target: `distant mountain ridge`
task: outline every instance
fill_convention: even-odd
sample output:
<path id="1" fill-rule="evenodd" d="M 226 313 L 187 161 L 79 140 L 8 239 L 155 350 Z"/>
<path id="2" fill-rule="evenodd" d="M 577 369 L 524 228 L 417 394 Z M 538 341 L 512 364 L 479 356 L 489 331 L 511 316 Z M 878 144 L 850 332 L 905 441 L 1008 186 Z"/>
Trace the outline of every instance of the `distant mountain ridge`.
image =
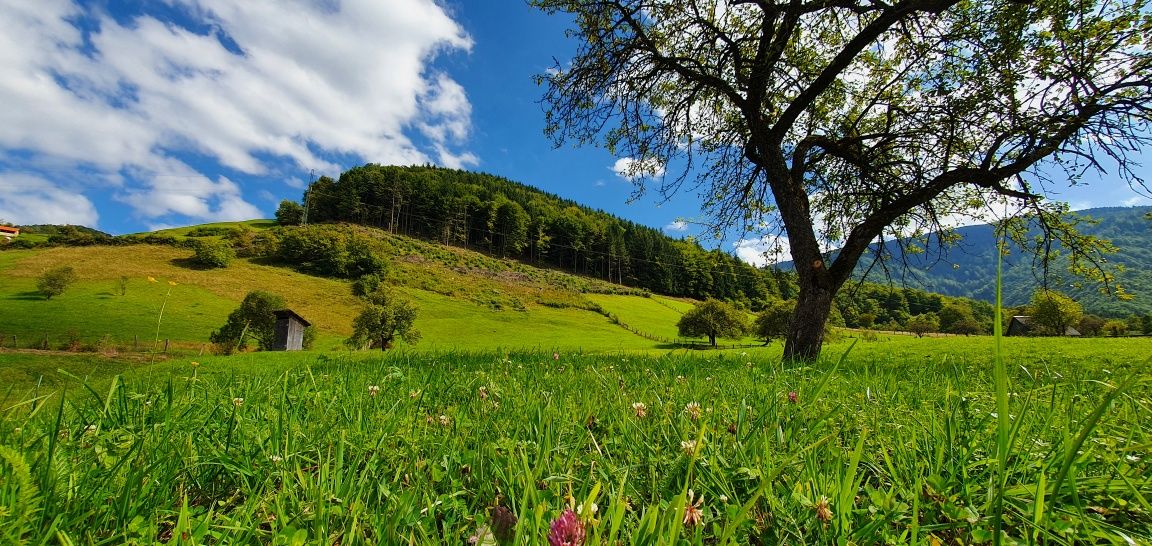
<path id="1" fill-rule="evenodd" d="M 1133 298 L 1126 301 L 1099 292 L 1099 287 L 1086 282 L 1082 287 L 1067 271 L 1065 260 L 1057 260 L 1049 269 L 1048 286 L 1067 294 L 1080 301 L 1086 311 L 1104 316 L 1124 316 L 1152 313 L 1152 221 L 1145 217 L 1152 209 L 1146 207 L 1105 207 L 1081 210 L 1076 213 L 1099 221 L 1093 225 L 1082 225 L 1080 231 L 1085 234 L 1108 239 L 1118 248 L 1118 253 L 1106 256 L 1108 263 L 1123 265 L 1124 271 L 1116 274 L 1116 280 Z M 891 269 L 891 282 L 950 296 L 966 297 L 991 302 L 995 301 L 996 273 L 996 239 L 993 225 L 984 224 L 957 228 L 960 241 L 943 255 L 933 252 L 904 255 L 908 266 Z M 1042 273 L 1033 269 L 1033 256 L 1013 247 L 1004 259 L 1003 296 L 1005 306 L 1019 306 L 1028 302 L 1034 290 L 1043 283 Z M 888 282 L 883 271 L 878 268 L 868 269 L 872 262 L 866 256 L 857 267 L 856 275 L 872 282 Z M 886 242 L 886 251 L 895 256 L 901 256 L 900 241 Z M 784 269 L 793 269 L 790 261 L 777 265 Z M 929 239 L 929 249 L 935 242 Z"/>

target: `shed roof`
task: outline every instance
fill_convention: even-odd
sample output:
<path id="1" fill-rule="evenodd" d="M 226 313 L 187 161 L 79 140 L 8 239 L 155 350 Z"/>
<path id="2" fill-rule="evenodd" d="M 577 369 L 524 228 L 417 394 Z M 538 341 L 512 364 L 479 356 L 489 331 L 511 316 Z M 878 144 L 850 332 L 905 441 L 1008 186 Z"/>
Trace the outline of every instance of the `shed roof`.
<path id="1" fill-rule="evenodd" d="M 15 227 L 7 226 L 0 226 L 0 231 L 4 232 L 13 233 L 19 233 L 20 229 Z"/>
<path id="2" fill-rule="evenodd" d="M 293 318 L 297 321 L 301 323 L 305 326 L 310 326 L 311 323 L 293 311 L 289 309 L 275 310 L 274 313 L 277 319 Z"/>

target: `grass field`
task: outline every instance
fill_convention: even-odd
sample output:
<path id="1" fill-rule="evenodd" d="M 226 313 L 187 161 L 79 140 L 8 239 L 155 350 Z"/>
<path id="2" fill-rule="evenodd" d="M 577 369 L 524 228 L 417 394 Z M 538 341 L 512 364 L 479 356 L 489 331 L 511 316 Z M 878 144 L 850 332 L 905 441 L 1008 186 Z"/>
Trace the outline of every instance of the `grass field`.
<path id="1" fill-rule="evenodd" d="M 567 509 L 580 507 L 589 544 L 991 544 L 999 524 L 1005 544 L 1143 544 L 1152 538 L 1152 423 L 1152 391 L 1147 368 L 1152 339 L 1005 339 L 1004 352 L 1009 376 L 1010 452 L 997 454 L 998 401 L 992 378 L 990 337 L 934 339 L 899 338 L 858 342 L 840 363 L 849 339 L 829 346 L 829 357 L 812 366 L 782 366 L 769 350 L 579 353 L 523 352 L 266 353 L 118 365 L 92 356 L 59 355 L 51 364 L 23 358 L 12 365 L 28 378 L 58 367 L 65 371 L 17 394 L 27 402 L 6 404 L 0 426 L 1 500 L 0 540 L 81 544 L 213 543 L 312 544 L 460 544 L 476 534 L 484 544 L 498 504 L 515 514 L 514 544 L 542 544 L 551 522 Z M 68 376 L 91 366 L 90 389 Z"/>

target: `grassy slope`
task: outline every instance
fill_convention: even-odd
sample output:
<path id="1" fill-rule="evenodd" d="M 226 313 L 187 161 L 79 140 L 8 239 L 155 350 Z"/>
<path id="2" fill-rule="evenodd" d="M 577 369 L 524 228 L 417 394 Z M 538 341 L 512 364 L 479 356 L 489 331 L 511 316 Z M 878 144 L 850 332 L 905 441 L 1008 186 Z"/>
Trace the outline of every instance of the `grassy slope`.
<path id="1" fill-rule="evenodd" d="M 289 306 L 317 325 L 321 333 L 317 349 L 339 349 L 341 340 L 348 336 L 360 303 L 351 293 L 348 281 L 306 276 L 285 268 L 239 259 L 223 270 L 203 270 L 188 266 L 190 251 L 166 246 L 138 245 L 125 247 L 58 248 L 0 253 L 0 309 L 9 319 L 0 324 L 0 336 L 17 336 L 22 347 L 49 334 L 51 348 L 61 348 L 71 336 L 90 346 L 105 335 L 122 347 L 138 338 L 142 345 L 156 337 L 161 305 L 165 306 L 158 337 L 192 348 L 203 346 L 212 330 L 219 327 L 248 291 L 260 289 L 283 295 Z M 554 349 L 594 351 L 653 348 L 655 344 L 610 323 L 605 317 L 582 308 L 590 306 L 566 275 L 516 265 L 518 270 L 483 272 L 482 267 L 499 268 L 490 258 L 457 249 L 433 249 L 439 256 L 436 261 L 398 258 L 393 268 L 396 279 L 422 309 L 416 325 L 424 333 L 420 347 L 482 349 L 534 347 L 550 351 Z M 79 281 L 61 296 L 45 301 L 36 293 L 35 280 L 42 271 L 64 265 L 75 268 Z M 127 293 L 119 296 L 120 277 L 128 278 Z"/>

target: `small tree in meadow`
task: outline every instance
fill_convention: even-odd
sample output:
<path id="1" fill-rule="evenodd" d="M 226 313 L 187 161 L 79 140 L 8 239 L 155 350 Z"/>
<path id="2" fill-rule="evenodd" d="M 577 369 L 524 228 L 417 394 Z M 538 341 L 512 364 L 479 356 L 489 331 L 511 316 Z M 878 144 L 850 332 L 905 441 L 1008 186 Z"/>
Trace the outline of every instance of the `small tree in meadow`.
<path id="1" fill-rule="evenodd" d="M 358 348 L 377 348 L 384 350 L 391 348 L 397 337 L 410 344 L 416 344 L 422 336 L 413 326 L 418 310 L 415 305 L 395 291 L 380 289 L 367 297 L 368 304 L 356 318 L 353 323 L 354 333 L 345 343 L 351 347 Z"/>
<path id="2" fill-rule="evenodd" d="M 716 337 L 733 338 L 741 338 L 748 330 L 747 322 L 743 313 L 728 303 L 716 300 L 707 300 L 682 316 L 677 325 L 680 335 L 686 337 L 707 337 L 712 347 L 716 347 Z"/>
<path id="3" fill-rule="evenodd" d="M 757 315 L 753 325 L 753 332 L 756 337 L 763 340 L 766 346 L 774 339 L 782 338 L 787 334 L 795 303 L 783 300 L 773 300 Z"/>
<path id="4" fill-rule="evenodd" d="M 906 327 L 908 331 L 914 334 L 918 337 L 922 337 L 927 333 L 939 331 L 940 327 L 940 318 L 934 313 L 926 313 L 912 316 L 907 322 Z"/>
<path id="5" fill-rule="evenodd" d="M 1129 324 L 1123 320 L 1113 319 L 1104 323 L 1103 330 L 1108 334 L 1114 337 L 1116 337 L 1127 334 Z"/>
<path id="6" fill-rule="evenodd" d="M 1031 301 L 1029 308 L 1033 323 L 1047 333 L 1059 336 L 1065 335 L 1069 327 L 1078 324 L 1083 314 L 1082 306 L 1077 302 L 1069 297 L 1056 291 L 1040 289 L 1035 292 Z"/>
<path id="7" fill-rule="evenodd" d="M 76 276 L 74 269 L 68 266 L 62 266 L 45 271 L 37 280 L 37 287 L 39 292 L 44 296 L 46 300 L 63 293 L 69 286 L 75 282 Z"/>
<path id="8" fill-rule="evenodd" d="M 270 350 L 274 344 L 276 319 L 274 311 L 285 308 L 284 299 L 276 294 L 260 291 L 254 291 L 247 294 L 239 307 L 230 314 L 225 325 L 211 334 L 210 339 L 218 348 L 220 352 L 227 354 L 235 350 L 243 350 L 250 339 L 255 340 L 259 350 Z"/>

